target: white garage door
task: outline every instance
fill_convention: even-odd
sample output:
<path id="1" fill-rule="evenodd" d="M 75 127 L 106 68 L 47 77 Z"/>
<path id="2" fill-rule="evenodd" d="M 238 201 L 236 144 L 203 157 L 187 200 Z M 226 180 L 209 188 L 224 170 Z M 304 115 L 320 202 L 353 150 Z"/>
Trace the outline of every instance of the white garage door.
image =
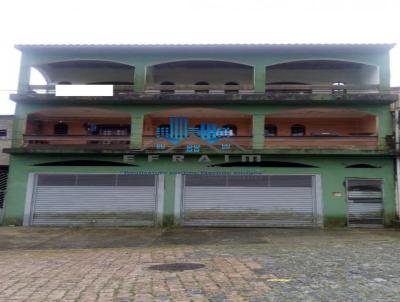
<path id="1" fill-rule="evenodd" d="M 115 226 L 138 225 L 154 225 L 156 217 L 157 181 L 157 176 L 151 175 L 93 174 L 36 174 L 31 208 L 30 225 L 110 225 Z"/>
<path id="2" fill-rule="evenodd" d="M 312 226 L 317 225 L 317 210 L 315 188 L 315 177 L 308 175 L 193 175 L 185 175 L 184 179 L 182 212 L 183 210 L 183 225 L 194 226 Z"/>

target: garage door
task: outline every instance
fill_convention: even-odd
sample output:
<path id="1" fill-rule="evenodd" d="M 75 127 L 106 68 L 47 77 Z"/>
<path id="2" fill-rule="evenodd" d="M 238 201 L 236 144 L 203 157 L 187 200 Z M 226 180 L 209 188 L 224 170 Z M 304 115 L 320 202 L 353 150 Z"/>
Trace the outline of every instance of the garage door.
<path id="1" fill-rule="evenodd" d="M 317 223 L 316 219 L 317 213 L 314 175 L 251 175 L 247 176 L 239 175 L 186 175 L 184 178 L 182 214 L 184 225 L 195 226 L 313 226 Z"/>
<path id="2" fill-rule="evenodd" d="M 30 225 L 110 225 L 114 226 L 135 225 L 154 225 L 156 217 L 156 175 L 130 175 L 108 174 L 36 174 L 30 218 Z"/>

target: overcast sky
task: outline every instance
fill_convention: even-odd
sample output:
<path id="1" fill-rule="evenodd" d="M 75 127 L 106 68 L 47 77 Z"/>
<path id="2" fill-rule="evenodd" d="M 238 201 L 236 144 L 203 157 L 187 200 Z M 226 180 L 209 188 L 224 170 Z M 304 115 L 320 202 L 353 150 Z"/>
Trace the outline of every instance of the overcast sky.
<path id="1" fill-rule="evenodd" d="M 0 114 L 13 114 L 14 104 L 8 99 L 8 95 L 16 90 L 19 64 L 19 52 L 13 48 L 14 44 L 100 43 L 104 44 L 121 43 L 125 44 L 132 43 L 396 43 L 400 44 L 400 0 L 214 0 L 115 0 L 111 1 L 71 0 L 64 1 L 50 0 L 0 0 Z M 391 51 L 391 64 L 392 86 L 400 86 L 400 45 Z"/>

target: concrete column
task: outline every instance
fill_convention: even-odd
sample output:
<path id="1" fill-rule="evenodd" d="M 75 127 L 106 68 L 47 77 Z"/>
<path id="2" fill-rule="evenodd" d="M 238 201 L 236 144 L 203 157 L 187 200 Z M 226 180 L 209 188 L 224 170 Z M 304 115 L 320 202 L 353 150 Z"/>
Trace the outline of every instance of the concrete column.
<path id="1" fill-rule="evenodd" d="M 19 75 L 18 82 L 18 93 L 25 93 L 29 91 L 30 75 L 30 67 L 31 67 L 27 59 L 26 60 L 26 56 L 22 55 L 20 63 Z"/>
<path id="2" fill-rule="evenodd" d="M 135 64 L 135 68 L 134 87 L 134 92 L 139 93 L 143 93 L 145 89 L 145 78 L 146 76 L 145 71 L 146 73 L 145 67 L 146 69 L 145 65 L 141 64 Z"/>
<path id="3" fill-rule="evenodd" d="M 265 87 L 266 76 L 265 67 L 263 64 L 259 64 L 254 67 L 255 85 L 255 92 L 258 93 L 265 93 Z"/>
<path id="4" fill-rule="evenodd" d="M 144 115 L 143 113 L 133 113 L 131 116 L 131 127 L 130 144 L 130 148 L 133 149 L 140 149 L 142 146 L 143 129 Z"/>
<path id="5" fill-rule="evenodd" d="M 265 115 L 263 114 L 254 114 L 252 118 L 253 118 L 253 149 L 260 150 L 260 149 L 264 149 L 264 143 L 265 139 L 264 134 L 264 129 Z"/>
<path id="6" fill-rule="evenodd" d="M 22 147 L 24 143 L 23 136 L 25 134 L 26 130 L 27 119 L 26 116 L 20 117 L 16 116 L 14 119 L 13 129 L 12 142 L 12 147 Z"/>

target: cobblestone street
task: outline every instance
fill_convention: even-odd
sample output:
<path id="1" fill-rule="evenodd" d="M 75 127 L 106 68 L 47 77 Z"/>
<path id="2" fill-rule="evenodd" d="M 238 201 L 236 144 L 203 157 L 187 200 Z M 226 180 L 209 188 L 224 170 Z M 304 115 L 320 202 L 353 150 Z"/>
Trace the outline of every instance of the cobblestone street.
<path id="1" fill-rule="evenodd" d="M 136 301 L 400 301 L 400 264 L 398 260 L 400 253 L 400 236 L 397 230 L 344 229 L 340 230 L 230 229 L 181 229 L 166 231 L 150 229 L 46 229 L 0 228 L 0 301 L 117 301 L 121 302 Z M 152 265 L 164 263 L 193 263 L 204 264 L 204 268 L 180 271 L 160 271 L 149 269 Z M 108 235 L 109 241 L 104 239 L 104 234 Z"/>

